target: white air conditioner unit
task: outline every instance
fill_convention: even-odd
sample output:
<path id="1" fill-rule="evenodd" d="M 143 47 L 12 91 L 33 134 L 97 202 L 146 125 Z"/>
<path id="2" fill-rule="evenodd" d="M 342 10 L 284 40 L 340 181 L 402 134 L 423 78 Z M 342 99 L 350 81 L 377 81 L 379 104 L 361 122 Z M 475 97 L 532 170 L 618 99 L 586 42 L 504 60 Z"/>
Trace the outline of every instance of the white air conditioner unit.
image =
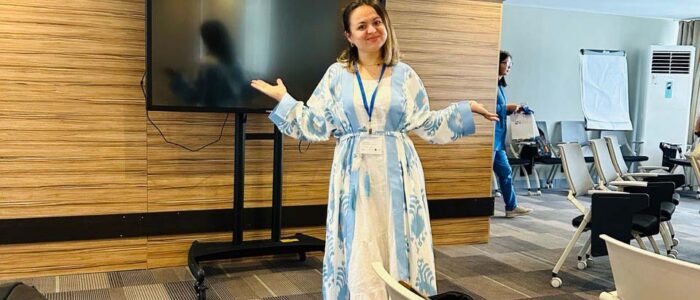
<path id="1" fill-rule="evenodd" d="M 649 165 L 661 165 L 662 152 L 659 147 L 660 142 L 665 142 L 683 145 L 687 144 L 690 122 L 690 112 L 694 62 L 695 50 L 693 46 L 656 46 L 651 46 L 642 70 L 641 95 L 637 114 L 635 114 L 636 140 L 643 141 L 640 154 L 649 157 L 649 161 L 642 164 Z"/>

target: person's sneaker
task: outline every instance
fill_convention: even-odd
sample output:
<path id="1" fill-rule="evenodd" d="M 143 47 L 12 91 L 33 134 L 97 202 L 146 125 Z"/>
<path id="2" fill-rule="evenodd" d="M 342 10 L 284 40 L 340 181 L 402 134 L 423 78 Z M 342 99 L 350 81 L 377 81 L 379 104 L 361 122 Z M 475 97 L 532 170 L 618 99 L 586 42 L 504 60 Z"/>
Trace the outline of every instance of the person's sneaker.
<path id="1" fill-rule="evenodd" d="M 512 218 L 518 216 L 526 215 L 532 212 L 534 210 L 533 209 L 521 207 L 522 206 L 519 206 L 514 209 L 509 211 L 506 211 L 506 213 L 505 217 L 508 218 Z"/>

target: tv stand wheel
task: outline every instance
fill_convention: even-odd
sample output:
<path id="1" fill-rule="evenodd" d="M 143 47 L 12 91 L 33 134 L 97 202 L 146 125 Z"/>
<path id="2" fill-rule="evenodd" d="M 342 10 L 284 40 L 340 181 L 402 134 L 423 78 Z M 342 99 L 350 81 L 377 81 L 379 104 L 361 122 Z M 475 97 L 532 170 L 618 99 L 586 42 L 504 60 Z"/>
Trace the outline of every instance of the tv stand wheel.
<path id="1" fill-rule="evenodd" d="M 194 287 L 196 295 L 198 300 L 206 300 L 206 292 L 207 288 L 204 284 L 205 274 L 203 270 L 199 269 L 197 272 L 196 277 L 196 281 Z"/>
<path id="2" fill-rule="evenodd" d="M 299 252 L 299 261 L 303 262 L 306 261 L 306 253 L 304 252 Z"/>

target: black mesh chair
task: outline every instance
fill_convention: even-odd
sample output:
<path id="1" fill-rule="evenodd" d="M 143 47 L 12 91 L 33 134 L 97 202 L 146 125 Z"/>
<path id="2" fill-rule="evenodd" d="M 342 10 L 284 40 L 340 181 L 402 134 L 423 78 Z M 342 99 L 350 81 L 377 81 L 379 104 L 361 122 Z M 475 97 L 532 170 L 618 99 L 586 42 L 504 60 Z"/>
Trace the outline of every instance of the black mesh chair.
<path id="1" fill-rule="evenodd" d="M 546 177 L 545 186 L 547 188 L 552 188 L 554 179 L 562 163 L 557 151 L 558 148 L 554 147 L 551 143 L 551 141 L 548 136 L 548 129 L 545 121 L 536 121 L 540 136 L 536 139 L 537 146 L 529 148 L 530 153 L 521 153 L 521 156 L 529 156 L 533 157 L 533 165 L 542 165 L 549 166 L 549 170 Z"/>
<path id="2" fill-rule="evenodd" d="M 673 173 L 677 167 L 692 167 L 690 162 L 686 159 L 678 158 L 683 152 L 681 145 L 661 142 L 659 146 L 662 152 L 662 166 L 668 168 L 669 173 Z"/>

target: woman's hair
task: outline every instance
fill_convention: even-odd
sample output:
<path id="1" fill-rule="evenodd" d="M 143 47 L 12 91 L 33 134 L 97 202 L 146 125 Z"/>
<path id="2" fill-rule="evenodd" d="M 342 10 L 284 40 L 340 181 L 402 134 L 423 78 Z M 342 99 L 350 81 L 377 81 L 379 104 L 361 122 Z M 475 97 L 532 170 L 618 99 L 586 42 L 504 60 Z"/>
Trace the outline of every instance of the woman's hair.
<path id="1" fill-rule="evenodd" d="M 500 52 L 499 59 L 499 73 L 500 71 L 500 64 L 504 62 L 509 58 L 513 59 L 509 52 L 501 50 Z M 499 79 L 498 84 L 500 86 L 506 87 L 507 85 L 505 78 L 506 77 L 503 77 Z"/>
<path id="2" fill-rule="evenodd" d="M 200 32 L 204 44 L 210 53 L 223 63 L 227 64 L 231 64 L 233 60 L 233 56 L 231 40 L 229 36 L 228 31 L 224 24 L 217 20 L 210 20 L 203 23 L 200 28 Z"/>
<path id="3" fill-rule="evenodd" d="M 399 60 L 400 54 L 396 37 L 389 16 L 381 4 L 374 0 L 355 0 L 346 6 L 343 11 L 343 23 L 344 31 L 351 34 L 350 19 L 350 15 L 355 9 L 365 5 L 372 7 L 380 17 L 385 26 L 387 33 L 387 39 L 381 49 L 381 54 L 383 63 L 389 66 L 395 65 Z M 349 71 L 354 72 L 353 65 L 358 62 L 359 56 L 357 47 L 349 44 L 347 49 L 345 49 L 337 59 L 337 61 L 344 64 Z"/>

